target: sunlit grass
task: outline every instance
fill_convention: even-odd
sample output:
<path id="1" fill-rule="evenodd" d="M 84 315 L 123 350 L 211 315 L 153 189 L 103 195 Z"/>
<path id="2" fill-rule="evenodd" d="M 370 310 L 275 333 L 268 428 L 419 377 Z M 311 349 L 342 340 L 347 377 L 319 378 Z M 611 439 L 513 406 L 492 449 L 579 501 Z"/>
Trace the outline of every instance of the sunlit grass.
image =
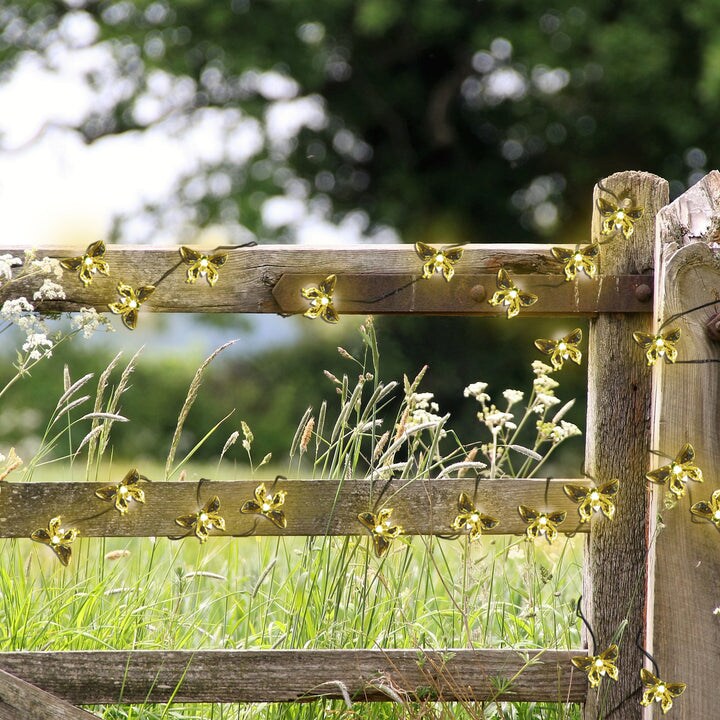
<path id="1" fill-rule="evenodd" d="M 566 649 L 581 645 L 574 605 L 581 590 L 582 539 L 562 537 L 552 544 L 515 537 L 487 536 L 473 543 L 464 535 L 451 539 L 431 537 L 396 538 L 386 556 L 376 557 L 369 536 L 212 538 L 200 545 L 193 536 L 183 539 L 80 538 L 74 543 L 71 566 L 63 568 L 48 548 L 25 539 L 0 541 L 0 650 L 253 649 L 461 648 Z M 502 454 L 522 429 L 502 428 L 488 445 L 463 446 L 445 426 L 446 420 L 416 394 L 420 380 L 383 384 L 376 378 L 379 356 L 370 324 L 364 331 L 368 357 L 356 361 L 363 371 L 357 383 L 335 378 L 340 407 L 332 418 L 326 402 L 302 419 L 290 447 L 290 464 L 282 472 L 294 477 L 350 478 L 392 474 L 408 482 L 449 472 L 480 472 L 478 460 L 492 457 L 490 473 L 501 478 Z M 349 710 L 343 702 L 319 701 L 307 704 L 116 706 L 95 709 L 103 718 L 267 718 L 479 718 L 551 720 L 580 717 L 579 707 L 560 704 L 487 702 L 483 704 L 420 702 L 354 704 Z M 128 468 L 105 450 L 112 422 L 100 416 L 93 420 L 93 462 L 70 462 L 71 452 L 60 462 L 33 463 L 30 481 L 84 479 L 118 482 Z M 175 462 L 140 467 L 140 472 L 159 482 L 182 469 L 189 483 L 200 477 L 227 480 L 274 475 L 275 464 L 253 461 L 243 467 L 225 459 L 213 465 L 194 465 L 185 458 Z M 544 461 L 536 451 L 544 441 L 539 436 L 534 447 L 518 456 L 523 469 Z M 252 457 L 254 439 L 245 425 L 235 440 Z M 116 392 L 107 402 L 95 401 L 95 412 L 115 412 L 120 400 Z M 533 423 L 536 416 L 528 408 L 524 417 Z"/>
<path id="2" fill-rule="evenodd" d="M 212 538 L 203 546 L 193 540 L 143 539 L 83 539 L 76 543 L 72 566 L 62 569 L 48 549 L 24 539 L 0 542 L 0 650 L 208 649 L 269 648 L 447 648 L 468 647 L 557 648 L 578 647 L 580 642 L 573 604 L 580 590 L 581 540 L 566 539 L 551 547 L 535 547 L 517 538 L 497 537 L 470 544 L 464 539 L 449 541 L 425 537 L 402 541 L 381 561 L 373 555 L 367 538 Z M 267 705 L 224 711 L 174 706 L 172 717 L 318 717 L 300 706 Z M 550 706 L 522 716 L 520 709 L 507 709 L 505 717 L 562 718 L 568 709 Z M 375 703 L 355 708 L 361 718 L 395 717 Z M 106 708 L 104 718 L 124 717 Z M 156 717 L 146 709 L 138 717 Z"/>

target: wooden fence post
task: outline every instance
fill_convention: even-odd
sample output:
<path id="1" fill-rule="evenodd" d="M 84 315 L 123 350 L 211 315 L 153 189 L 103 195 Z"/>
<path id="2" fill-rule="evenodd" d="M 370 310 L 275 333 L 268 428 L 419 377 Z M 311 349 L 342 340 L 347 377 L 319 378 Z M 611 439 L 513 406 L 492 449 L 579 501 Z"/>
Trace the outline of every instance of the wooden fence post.
<path id="1" fill-rule="evenodd" d="M 608 647 L 614 634 L 627 619 L 627 627 L 620 641 L 619 681 L 602 683 L 600 697 L 591 688 L 585 708 L 585 719 L 639 720 L 641 711 L 635 695 L 642 656 L 634 646 L 635 635 L 642 626 L 643 611 L 642 602 L 646 556 L 646 529 L 647 503 L 644 477 L 647 467 L 650 436 L 651 373 L 644 364 L 632 337 L 634 330 L 650 331 L 652 289 L 642 293 L 648 300 L 648 315 L 603 314 L 590 321 L 588 363 L 588 407 L 586 441 L 586 472 L 600 484 L 617 477 L 620 481 L 616 516 L 613 522 L 603 519 L 594 523 L 586 547 L 583 606 L 598 640 L 597 654 Z M 592 232 L 592 241 L 609 241 L 601 247 L 601 274 L 643 273 L 652 268 L 656 214 L 669 199 L 666 180 L 645 172 L 620 172 L 607 178 L 595 187 Z M 626 198 L 635 207 L 643 207 L 643 214 L 628 239 L 620 231 L 610 237 L 601 234 L 604 217 L 598 208 L 598 199 L 621 207 Z"/>
<path id="2" fill-rule="evenodd" d="M 703 470 L 704 484 L 687 483 L 687 492 L 671 510 L 663 505 L 667 487 L 654 486 L 650 534 L 651 544 L 648 565 L 646 645 L 657 661 L 663 681 L 687 683 L 687 691 L 674 702 L 672 712 L 675 719 L 718 718 L 720 665 L 720 544 L 720 534 L 713 523 L 693 517 L 689 508 L 698 501 L 709 501 L 714 491 L 720 489 L 719 409 L 720 405 L 720 345 L 709 337 L 704 326 L 710 316 L 718 312 L 720 304 L 692 312 L 665 327 L 679 327 L 682 333 L 678 346 L 678 364 L 658 364 L 655 371 L 652 448 L 673 459 L 685 443 L 691 443 L 696 452 L 696 464 Z M 713 171 L 657 215 L 656 307 L 657 325 L 678 313 L 720 298 L 720 261 L 717 242 L 720 223 L 720 172 Z M 656 703 L 645 712 L 644 718 L 661 717 Z M 654 467 L 669 463 L 667 458 L 657 457 Z M 697 364 L 692 361 L 712 358 L 715 362 Z"/>

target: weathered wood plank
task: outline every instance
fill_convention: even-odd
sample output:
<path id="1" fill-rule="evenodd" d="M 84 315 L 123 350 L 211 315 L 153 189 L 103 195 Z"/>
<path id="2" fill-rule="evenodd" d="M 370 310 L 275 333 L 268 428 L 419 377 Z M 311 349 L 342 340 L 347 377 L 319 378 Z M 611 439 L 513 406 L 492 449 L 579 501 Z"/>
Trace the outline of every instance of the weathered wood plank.
<path id="1" fill-rule="evenodd" d="M 57 696 L 35 686 L 26 681 L 0 669 L 0 720 L 3 716 L 3 705 L 7 705 L 6 713 L 14 712 L 16 714 L 6 714 L 7 717 L 26 720 L 46 720 L 51 717 L 55 720 L 93 720 L 98 717 L 75 707 Z"/>
<path id="2" fill-rule="evenodd" d="M 76 704 L 151 702 L 166 702 L 172 697 L 174 702 L 284 702 L 343 697 L 343 687 L 354 701 L 391 701 L 384 687 L 411 700 L 416 698 L 468 701 L 496 700 L 517 701 L 583 702 L 587 691 L 586 676 L 574 670 L 569 659 L 586 651 L 480 649 L 405 650 L 275 650 L 23 652 L 0 653 L 0 668 Z"/>
<path id="3" fill-rule="evenodd" d="M 95 275 L 91 286 L 84 287 L 75 273 L 66 271 L 63 282 L 68 299 L 44 304 L 44 310 L 71 311 L 90 306 L 106 312 L 108 303 L 117 302 L 117 283 L 121 281 L 132 286 L 155 284 L 157 289 L 143 305 L 141 312 L 207 312 L 302 313 L 309 307 L 300 292 L 303 287 L 315 286 L 332 272 L 339 275 L 334 304 L 340 315 L 376 313 L 502 314 L 487 302 L 495 290 L 497 269 L 505 267 L 523 288 L 536 293 L 540 299 L 536 304 L 523 310 L 524 314 L 547 315 L 607 312 L 651 312 L 652 277 L 642 274 L 616 276 L 601 267 L 602 276 L 593 281 L 581 276 L 576 282 L 565 283 L 561 264 L 551 256 L 549 245 L 468 245 L 450 284 L 438 276 L 421 281 L 422 262 L 411 245 L 392 245 L 321 248 L 270 245 L 226 250 L 229 260 L 219 271 L 219 280 L 212 289 L 203 278 L 193 285 L 185 283 L 186 266 L 181 263 L 178 248 L 108 245 L 105 257 L 110 267 L 110 277 Z M 21 295 L 31 296 L 42 280 L 36 278 L 0 289 L 0 302 Z M 69 257 L 84 253 L 83 247 L 37 249 L 38 256 Z M 7 252 L 22 256 L 23 248 L 8 248 Z M 416 280 L 403 291 L 392 292 Z M 644 285 L 645 293 L 636 289 Z"/>
<path id="4" fill-rule="evenodd" d="M 688 508 L 699 500 L 709 501 L 714 490 L 720 489 L 720 445 L 718 437 L 720 398 L 720 346 L 709 339 L 703 324 L 720 306 L 688 314 L 669 325 L 680 327 L 682 334 L 678 347 L 678 364 L 672 365 L 659 364 L 655 370 L 653 449 L 673 458 L 684 444 L 690 442 L 696 451 L 696 464 L 703 470 L 704 484 L 688 483 L 687 493 L 672 510 L 662 507 L 666 487 L 653 486 L 653 508 L 650 529 L 652 544 L 649 565 L 648 589 L 647 646 L 658 662 L 663 680 L 687 682 L 687 692 L 674 703 L 672 714 L 677 720 L 718 717 L 718 677 L 720 673 L 720 623 L 715 611 L 720 604 L 720 533 L 711 523 L 695 519 Z M 659 213 L 657 226 L 658 256 L 657 319 L 661 322 L 674 314 L 717 299 L 720 292 L 720 260 L 717 253 L 717 230 L 720 213 L 720 174 L 716 170 Z M 680 364 L 686 360 L 715 359 L 715 364 Z M 658 709 L 647 712 L 645 718 L 660 717 Z M 669 460 L 656 458 L 652 467 L 663 465 Z M 662 515 L 662 527 L 657 523 L 657 514 Z"/>
<path id="5" fill-rule="evenodd" d="M 586 470 L 601 483 L 620 478 L 615 521 L 601 521 L 594 525 L 586 546 L 584 606 L 600 645 L 595 652 L 603 651 L 626 619 L 628 624 L 620 643 L 620 677 L 616 683 L 603 683 L 600 708 L 597 693 L 590 691 L 585 709 L 586 720 L 609 717 L 613 720 L 638 720 L 641 709 L 635 694 L 643 658 L 634 645 L 636 634 L 642 626 L 642 596 L 645 570 L 647 503 L 644 479 L 650 448 L 650 419 L 651 377 L 632 338 L 633 330 L 650 330 L 652 316 L 624 316 L 616 314 L 604 314 L 590 321 L 588 364 L 588 416 L 586 436 Z M 628 197 L 633 205 L 644 207 L 644 213 L 629 240 L 620 234 L 601 248 L 603 273 L 645 273 L 653 268 L 654 218 L 668 198 L 668 186 L 664 180 L 648 173 L 622 172 L 605 179 L 601 185 L 616 194 L 618 199 L 596 186 L 591 238 L 601 240 L 602 217 L 597 205 L 598 197 L 617 204 Z"/>
<path id="6" fill-rule="evenodd" d="M 338 276 L 334 306 L 340 314 L 394 313 L 463 314 L 504 316 L 505 308 L 492 306 L 487 302 L 496 289 L 496 274 L 463 274 L 458 271 L 449 284 L 437 278 L 412 282 L 418 275 L 372 275 Z M 567 282 L 561 277 L 533 274 L 518 275 L 513 278 L 522 289 L 538 296 L 538 302 L 522 311 L 523 315 L 547 316 L 576 314 L 589 317 L 600 312 L 645 313 L 651 308 L 650 297 L 636 292 L 640 284 L 652 289 L 653 278 L 649 275 L 627 275 L 601 276 L 593 281 L 582 277 L 579 282 Z M 302 297 L 299 288 L 315 286 L 322 277 L 306 274 L 284 273 L 273 288 L 273 294 L 283 312 L 289 314 L 303 313 L 308 307 L 308 301 Z M 406 288 L 400 292 L 394 292 L 401 287 Z"/>
<path id="7" fill-rule="evenodd" d="M 18 714 L 17 710 L 8 704 L 0 700 L 0 720 L 18 720 Z"/>
<path id="8" fill-rule="evenodd" d="M 130 510 L 122 516 L 111 503 L 95 496 L 95 491 L 107 483 L 61 482 L 0 483 L 0 537 L 28 537 L 34 530 L 46 526 L 50 518 L 61 515 L 64 528 L 76 527 L 81 536 L 176 537 L 187 532 L 174 521 L 177 517 L 197 512 L 211 497 L 218 495 L 221 504 L 219 512 L 226 522 L 226 533 L 212 533 L 232 536 L 259 535 L 363 535 L 366 531 L 357 519 L 358 513 L 393 507 L 392 519 L 410 535 L 452 535 L 451 523 L 458 513 L 458 499 L 461 492 L 469 493 L 479 510 L 499 520 L 498 526 L 486 532 L 494 534 L 522 534 L 527 527 L 518 513 L 518 503 L 542 510 L 566 510 L 568 518 L 559 527 L 561 532 L 587 532 L 587 524 L 580 524 L 576 505 L 563 493 L 562 485 L 569 482 L 587 486 L 588 480 L 502 479 L 497 480 L 444 478 L 435 480 L 349 481 L 343 483 L 327 480 L 279 480 L 273 489 L 287 491 L 283 508 L 288 526 L 282 530 L 263 516 L 239 512 L 244 503 L 253 499 L 257 481 L 203 481 L 198 495 L 198 484 L 187 482 L 157 482 L 141 484 L 145 497 L 145 504 L 130 503 Z"/>

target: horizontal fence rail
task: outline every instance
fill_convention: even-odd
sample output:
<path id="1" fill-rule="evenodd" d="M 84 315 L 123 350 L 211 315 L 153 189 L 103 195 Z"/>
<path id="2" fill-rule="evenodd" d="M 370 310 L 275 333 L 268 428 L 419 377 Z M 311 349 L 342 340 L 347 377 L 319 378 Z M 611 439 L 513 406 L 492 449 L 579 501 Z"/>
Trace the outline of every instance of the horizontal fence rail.
<path id="1" fill-rule="evenodd" d="M 75 704 L 95 704 L 152 702 L 283 702 L 316 700 L 320 698 L 358 701 L 434 700 L 467 702 L 496 700 L 511 701 L 583 702 L 587 693 L 587 677 L 572 667 L 571 657 L 588 655 L 586 650 L 566 650 L 451 649 L 439 651 L 416 649 L 394 650 L 265 650 L 8 652 L 0 653 L 0 669 Z"/>
<path id="2" fill-rule="evenodd" d="M 440 275 L 421 280 L 423 263 L 411 245 L 369 245 L 329 248 L 282 246 L 228 247 L 221 251 L 227 254 L 227 262 L 218 269 L 218 282 L 212 287 L 202 278 L 193 284 L 186 283 L 187 265 L 183 263 L 178 248 L 107 245 L 104 257 L 109 267 L 109 276 L 94 275 L 92 283 L 85 288 L 74 271 L 66 270 L 63 278 L 66 300 L 44 302 L 40 309 L 47 311 L 76 311 L 83 307 L 94 307 L 99 311 L 108 311 L 108 304 L 118 301 L 117 285 L 120 281 L 131 286 L 156 285 L 156 289 L 143 305 L 142 312 L 270 313 L 295 315 L 308 309 L 308 301 L 301 294 L 302 288 L 315 286 L 330 274 L 338 275 L 333 304 L 339 314 L 405 313 L 502 316 L 506 309 L 488 304 L 496 288 L 497 271 L 504 267 L 521 289 L 539 296 L 537 303 L 523 309 L 521 314 L 547 316 L 577 314 L 589 316 L 604 312 L 652 313 L 653 275 L 602 275 L 590 279 L 579 273 L 575 281 L 566 282 L 562 264 L 552 256 L 550 245 L 497 245 L 466 245 L 451 282 L 445 282 Z M 32 296 L 43 280 L 36 277 L 0 289 L 0 301 L 20 296 Z M 37 250 L 37 255 L 61 258 L 81 256 L 87 248 L 79 246 Z M 5 251 L 22 257 L 23 248 L 11 248 Z"/>
<path id="3" fill-rule="evenodd" d="M 528 527 L 518 512 L 519 503 L 541 512 L 567 512 L 567 518 L 557 527 L 560 533 L 588 532 L 590 523 L 581 523 L 576 504 L 562 490 L 567 483 L 590 487 L 588 480 L 503 479 L 446 478 L 434 480 L 351 481 L 319 480 L 282 480 L 266 483 L 267 490 L 287 492 L 282 508 L 288 527 L 281 528 L 262 515 L 240 512 L 245 502 L 253 501 L 256 481 L 143 482 L 144 505 L 131 501 L 126 514 L 119 514 L 112 502 L 99 499 L 94 493 L 109 483 L 77 482 L 0 482 L 0 537 L 13 538 L 29 537 L 32 532 L 47 525 L 49 518 L 61 516 L 64 528 L 77 527 L 80 536 L 131 537 L 165 536 L 176 537 L 187 532 L 176 523 L 176 518 L 198 512 L 214 495 L 220 499 L 219 515 L 225 520 L 226 532 L 210 531 L 213 536 L 279 535 L 294 536 L 327 535 L 362 535 L 368 532 L 358 520 L 358 514 L 392 507 L 392 523 L 402 526 L 405 535 L 454 535 L 451 524 L 460 511 L 458 503 L 460 493 L 467 493 L 478 511 L 497 519 L 498 525 L 483 532 L 487 534 L 523 534 Z"/>

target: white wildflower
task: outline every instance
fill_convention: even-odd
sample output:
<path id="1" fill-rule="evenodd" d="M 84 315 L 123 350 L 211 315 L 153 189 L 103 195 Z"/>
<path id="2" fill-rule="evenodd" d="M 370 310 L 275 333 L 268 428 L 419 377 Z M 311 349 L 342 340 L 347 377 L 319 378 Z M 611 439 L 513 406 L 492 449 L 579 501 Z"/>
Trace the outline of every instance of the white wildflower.
<path id="1" fill-rule="evenodd" d="M 532 368 L 535 375 L 540 376 L 546 375 L 553 372 L 553 368 L 538 360 L 532 361 Z"/>
<path id="2" fill-rule="evenodd" d="M 61 279 L 63 275 L 62 267 L 58 259 L 49 257 L 44 257 L 44 258 L 31 261 L 30 265 L 34 270 L 46 275 L 54 275 L 56 279 Z"/>
<path id="3" fill-rule="evenodd" d="M 443 421 L 443 417 L 430 412 L 424 409 L 416 409 L 410 415 L 406 424 L 406 429 L 409 429 L 415 426 L 427 424 L 438 424 Z"/>
<path id="4" fill-rule="evenodd" d="M 503 393 L 503 397 L 507 400 L 508 404 L 508 408 L 515 404 L 522 401 L 524 397 L 524 392 L 512 389 L 506 389 Z"/>
<path id="5" fill-rule="evenodd" d="M 27 335 L 30 335 L 34 333 L 42 333 L 47 334 L 48 330 L 47 326 L 43 320 L 36 314 L 27 314 L 17 318 L 15 321 L 16 325 Z"/>
<path id="6" fill-rule="evenodd" d="M 539 415 L 543 414 L 551 407 L 560 403 L 560 399 L 556 397 L 551 393 L 546 393 L 538 392 L 535 398 L 531 411 Z"/>
<path id="7" fill-rule="evenodd" d="M 484 404 L 490 400 L 490 396 L 484 392 L 488 388 L 488 384 L 480 381 L 468 385 L 464 390 L 463 393 L 465 397 L 472 397 L 482 404 Z"/>
<path id="8" fill-rule="evenodd" d="M 545 392 L 551 394 L 553 390 L 559 386 L 558 382 L 552 378 L 545 375 L 541 375 L 533 380 L 533 387 L 536 392 Z"/>
<path id="9" fill-rule="evenodd" d="M 12 268 L 16 266 L 22 265 L 22 261 L 20 259 L 9 254 L 0 255 L 0 279 L 12 280 Z"/>
<path id="10" fill-rule="evenodd" d="M 503 428 L 508 429 L 516 429 L 517 425 L 513 422 L 514 416 L 510 413 L 498 410 L 495 405 L 491 405 L 489 409 L 484 410 L 478 414 L 478 419 L 486 425 L 493 435 L 497 435 Z"/>
<path id="11" fill-rule="evenodd" d="M 560 424 L 565 436 L 564 439 L 582 434 L 581 430 L 574 424 L 563 420 Z"/>
<path id="12" fill-rule="evenodd" d="M 408 415 L 404 430 L 406 432 L 418 426 L 430 424 L 431 425 L 440 425 L 444 422 L 446 418 L 439 415 L 439 406 L 437 402 L 432 401 L 434 394 L 429 392 L 424 393 L 414 393 L 409 396 L 408 401 Z M 447 431 L 441 430 L 441 437 L 445 437 Z"/>
<path id="13" fill-rule="evenodd" d="M 11 322 L 16 322 L 25 313 L 29 313 L 34 311 L 34 306 L 24 297 L 19 297 L 15 299 L 5 301 L 0 309 L 0 317 L 4 320 Z"/>
<path id="14" fill-rule="evenodd" d="M 577 426 L 571 423 L 562 420 L 559 425 L 553 422 L 544 422 L 539 420 L 536 424 L 537 431 L 540 438 L 545 441 L 550 441 L 557 444 L 573 436 L 582 434 Z"/>
<path id="15" fill-rule="evenodd" d="M 430 407 L 430 402 L 435 394 L 427 392 L 428 393 L 414 393 L 410 396 L 409 401 L 410 407 L 426 410 Z M 436 403 L 432 404 L 437 407 Z"/>
<path id="16" fill-rule="evenodd" d="M 26 341 L 22 347 L 23 351 L 28 352 L 30 360 L 39 360 L 42 356 L 50 357 L 52 354 L 53 342 L 44 333 L 33 333 L 28 336 Z"/>
<path id="17" fill-rule="evenodd" d="M 33 295 L 33 300 L 50 300 L 65 299 L 66 296 L 63 287 L 49 279 L 45 279 L 40 287 Z"/>
<path id="18" fill-rule="evenodd" d="M 106 331 L 113 332 L 114 329 L 105 316 L 98 313 L 95 308 L 83 307 L 79 312 L 73 316 L 71 323 L 72 329 L 82 333 L 83 338 L 90 338 L 97 330 L 101 325 L 105 326 Z"/>

